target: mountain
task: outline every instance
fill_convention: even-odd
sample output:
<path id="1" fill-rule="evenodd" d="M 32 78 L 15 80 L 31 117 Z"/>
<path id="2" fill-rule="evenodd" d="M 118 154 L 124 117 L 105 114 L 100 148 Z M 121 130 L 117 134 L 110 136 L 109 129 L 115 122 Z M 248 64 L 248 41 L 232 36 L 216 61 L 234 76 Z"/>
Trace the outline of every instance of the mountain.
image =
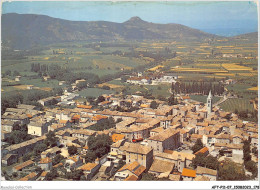
<path id="1" fill-rule="evenodd" d="M 239 39 L 252 39 L 257 41 L 258 37 L 258 32 L 251 32 L 253 33 L 248 33 L 235 36 L 232 38 Z"/>
<path id="2" fill-rule="evenodd" d="M 118 23 L 102 21 L 72 21 L 49 17 L 49 16 L 29 14 L 23 14 L 10 13 L 2 15 L 2 45 L 5 47 L 10 47 L 16 49 L 25 49 L 40 45 L 47 45 L 52 43 L 86 41 L 121 41 L 144 40 L 165 40 L 167 39 L 177 41 L 199 40 L 199 41 L 211 38 L 218 37 L 215 35 L 206 33 L 199 30 L 190 28 L 180 24 L 159 24 L 147 22 L 138 17 L 134 17 L 123 23 Z"/>

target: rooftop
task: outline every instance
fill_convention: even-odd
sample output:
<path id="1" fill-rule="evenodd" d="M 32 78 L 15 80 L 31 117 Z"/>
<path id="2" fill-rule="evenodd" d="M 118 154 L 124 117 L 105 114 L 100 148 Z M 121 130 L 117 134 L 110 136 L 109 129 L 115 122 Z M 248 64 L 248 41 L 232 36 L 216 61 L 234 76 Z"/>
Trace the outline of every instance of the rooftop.
<path id="1" fill-rule="evenodd" d="M 152 164 L 149 170 L 151 172 L 156 172 L 160 173 L 171 172 L 173 169 L 175 164 L 171 162 L 161 160 L 157 159 L 155 159 Z"/>
<path id="2" fill-rule="evenodd" d="M 189 169 L 185 168 L 183 168 L 182 175 L 183 176 L 187 177 L 191 177 L 195 178 L 196 176 L 196 170 Z"/>
<path id="3" fill-rule="evenodd" d="M 199 166 L 198 166 L 196 170 L 196 173 L 199 174 L 206 174 L 216 176 L 217 174 L 217 170 L 215 170 L 203 167 Z"/>
<path id="4" fill-rule="evenodd" d="M 33 164 L 35 163 L 31 160 L 29 160 L 27 161 L 22 163 L 13 167 L 15 168 L 13 169 L 20 170 L 24 168 Z"/>
<path id="5" fill-rule="evenodd" d="M 51 163 L 53 161 L 48 157 L 44 157 L 46 158 L 42 158 L 39 163 L 40 164 L 44 164 Z"/>
<path id="6" fill-rule="evenodd" d="M 164 131 L 156 135 L 149 138 L 149 140 L 159 141 L 163 141 L 180 132 L 178 131 L 170 128 L 168 129 L 167 129 Z"/>
<path id="7" fill-rule="evenodd" d="M 99 164 L 93 163 L 88 163 L 84 165 L 79 168 L 80 169 L 84 170 L 85 171 L 90 171 L 98 165 Z"/>
<path id="8" fill-rule="evenodd" d="M 152 148 L 138 144 L 125 142 L 127 143 L 124 144 L 124 147 L 126 152 L 130 152 L 140 154 L 147 154 L 152 151 Z"/>

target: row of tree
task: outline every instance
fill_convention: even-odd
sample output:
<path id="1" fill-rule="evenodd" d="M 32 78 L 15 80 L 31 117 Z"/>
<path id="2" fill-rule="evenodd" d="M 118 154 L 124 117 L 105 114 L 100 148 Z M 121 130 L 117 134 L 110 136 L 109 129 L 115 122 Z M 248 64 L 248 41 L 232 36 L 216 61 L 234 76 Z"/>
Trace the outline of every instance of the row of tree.
<path id="1" fill-rule="evenodd" d="M 183 94 L 187 94 L 198 93 L 204 95 L 208 95 L 210 90 L 213 95 L 219 95 L 223 94 L 224 90 L 224 85 L 220 83 L 216 84 L 212 84 L 212 82 L 199 82 L 185 83 L 175 82 L 177 83 L 172 83 L 172 91 L 178 94 L 185 93 Z"/>

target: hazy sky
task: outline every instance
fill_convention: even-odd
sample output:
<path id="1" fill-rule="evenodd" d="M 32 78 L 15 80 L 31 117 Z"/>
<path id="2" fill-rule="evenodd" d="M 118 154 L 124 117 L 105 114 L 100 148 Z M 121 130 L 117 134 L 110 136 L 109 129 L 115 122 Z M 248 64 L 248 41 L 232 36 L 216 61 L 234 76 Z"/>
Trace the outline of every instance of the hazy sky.
<path id="1" fill-rule="evenodd" d="M 117 22 L 123 22 L 134 16 L 138 16 L 142 19 L 146 21 L 158 23 L 177 23 L 200 29 L 214 30 L 229 29 L 234 31 L 239 30 L 250 32 L 258 31 L 258 25 L 257 5 L 253 2 L 248 1 L 219 2 L 163 2 L 85 2 L 64 2 L 52 1 L 38 2 L 5 2 L 2 6 L 2 13 L 27 13 L 48 15 L 52 17 L 61 18 L 69 20 L 94 21 L 101 20 Z"/>

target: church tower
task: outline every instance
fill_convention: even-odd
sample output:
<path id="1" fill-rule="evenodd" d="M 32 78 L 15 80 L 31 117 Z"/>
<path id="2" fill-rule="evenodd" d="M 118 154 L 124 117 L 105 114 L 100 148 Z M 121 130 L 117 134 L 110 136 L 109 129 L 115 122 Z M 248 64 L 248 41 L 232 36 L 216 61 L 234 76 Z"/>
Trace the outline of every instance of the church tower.
<path id="1" fill-rule="evenodd" d="M 211 114 L 212 110 L 212 95 L 210 90 L 208 97 L 207 98 L 207 110 L 208 116 Z"/>

